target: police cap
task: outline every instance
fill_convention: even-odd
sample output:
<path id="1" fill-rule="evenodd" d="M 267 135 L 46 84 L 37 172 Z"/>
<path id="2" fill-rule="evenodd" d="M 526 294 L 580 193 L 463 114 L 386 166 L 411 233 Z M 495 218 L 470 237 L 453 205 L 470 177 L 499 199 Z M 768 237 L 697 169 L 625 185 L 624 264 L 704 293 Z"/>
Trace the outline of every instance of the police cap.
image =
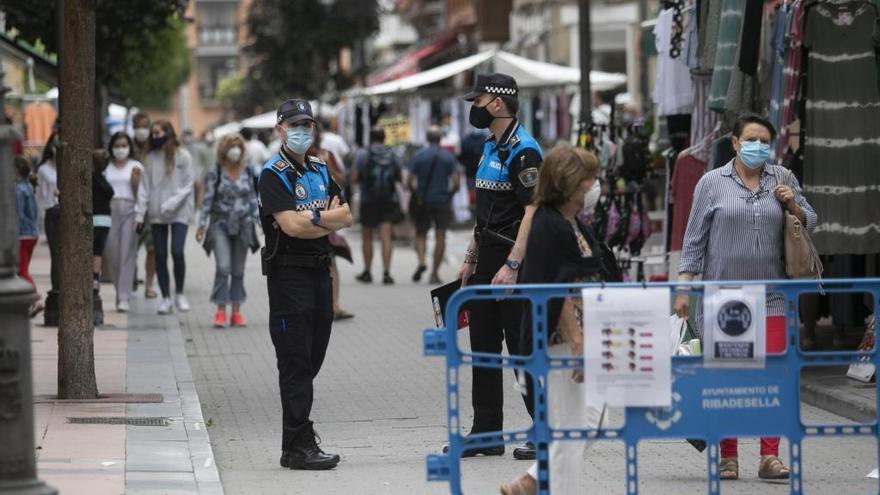
<path id="1" fill-rule="evenodd" d="M 309 120 L 314 122 L 314 118 L 311 106 L 307 100 L 299 99 L 288 99 L 281 104 L 276 112 L 277 124 L 284 122 L 293 123 Z"/>
<path id="2" fill-rule="evenodd" d="M 518 90 L 517 84 L 514 78 L 508 75 L 500 73 L 493 73 L 491 74 L 483 74 L 477 75 L 474 87 L 464 98 L 467 101 L 473 101 L 481 94 L 490 94 L 517 98 Z"/>

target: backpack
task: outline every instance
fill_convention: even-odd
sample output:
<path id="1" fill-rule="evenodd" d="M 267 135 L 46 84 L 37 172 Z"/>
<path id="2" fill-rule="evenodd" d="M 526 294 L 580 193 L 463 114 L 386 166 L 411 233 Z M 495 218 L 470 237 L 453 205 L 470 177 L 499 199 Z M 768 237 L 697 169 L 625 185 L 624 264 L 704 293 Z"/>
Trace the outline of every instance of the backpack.
<path id="1" fill-rule="evenodd" d="M 388 153 L 380 155 L 374 153 L 371 149 L 368 153 L 366 177 L 364 183 L 370 200 L 377 201 L 393 201 L 396 190 L 395 185 L 397 181 L 397 167 L 392 153 Z"/>

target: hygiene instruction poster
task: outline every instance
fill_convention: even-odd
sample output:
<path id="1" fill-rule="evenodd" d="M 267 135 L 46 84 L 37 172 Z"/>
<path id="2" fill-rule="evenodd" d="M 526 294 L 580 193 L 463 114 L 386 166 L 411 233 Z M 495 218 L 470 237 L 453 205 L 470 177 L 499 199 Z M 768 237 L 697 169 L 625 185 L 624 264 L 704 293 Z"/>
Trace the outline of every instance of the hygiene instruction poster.
<path id="1" fill-rule="evenodd" d="M 582 290 L 585 369 L 584 378 L 588 405 L 601 408 L 605 405 L 619 407 L 669 407 L 671 403 L 671 361 L 669 335 L 670 292 L 668 288 L 646 288 L 622 289 L 595 288 Z"/>

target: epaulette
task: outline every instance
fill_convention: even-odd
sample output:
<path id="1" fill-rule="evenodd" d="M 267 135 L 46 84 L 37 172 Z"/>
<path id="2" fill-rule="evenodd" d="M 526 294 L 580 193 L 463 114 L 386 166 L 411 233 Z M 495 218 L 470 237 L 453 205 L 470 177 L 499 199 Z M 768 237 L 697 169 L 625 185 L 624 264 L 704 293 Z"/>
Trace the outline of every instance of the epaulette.
<path id="1" fill-rule="evenodd" d="M 516 147 L 520 142 L 520 140 L 519 136 L 514 133 L 514 134 L 508 141 L 508 145 L 511 149 L 512 148 Z"/>
<path id="2" fill-rule="evenodd" d="M 319 163 L 323 165 L 326 165 L 326 163 L 323 159 L 318 156 L 310 155 L 308 155 L 309 160 L 310 162 Z"/>
<path id="3" fill-rule="evenodd" d="M 277 171 L 281 172 L 285 170 L 290 167 L 290 164 L 288 163 L 284 160 L 278 160 L 271 166 Z"/>

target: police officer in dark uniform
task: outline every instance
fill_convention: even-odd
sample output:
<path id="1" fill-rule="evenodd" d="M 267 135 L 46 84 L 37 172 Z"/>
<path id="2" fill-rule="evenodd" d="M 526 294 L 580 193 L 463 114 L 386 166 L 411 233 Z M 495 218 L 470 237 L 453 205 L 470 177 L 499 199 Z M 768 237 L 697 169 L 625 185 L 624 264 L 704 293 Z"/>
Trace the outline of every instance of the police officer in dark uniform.
<path id="1" fill-rule="evenodd" d="M 489 129 L 491 134 L 484 143 L 482 156 L 476 174 L 477 225 L 459 274 L 463 284 L 514 284 L 526 250 L 526 242 L 535 208 L 532 204 L 532 194 L 538 178 L 538 168 L 543 158 L 543 153 L 537 141 L 521 126 L 516 117 L 518 88 L 514 78 L 504 74 L 477 75 L 474 89 L 464 99 L 472 102 L 469 118 L 471 125 L 480 129 Z M 510 354 L 520 354 L 520 330 L 523 304 L 520 300 L 504 301 L 481 301 L 471 305 L 470 330 L 471 349 L 475 352 L 500 353 L 505 339 Z M 473 370 L 472 401 L 475 414 L 472 433 L 503 430 L 503 383 L 502 370 L 474 366 Z M 513 450 L 516 459 L 535 459 L 534 447 L 530 443 Z M 467 452 L 463 455 L 504 455 L 504 446 L 483 448 Z M 527 409 L 533 417 L 533 401 L 524 397 Z"/>
<path id="2" fill-rule="evenodd" d="M 313 381 L 321 367 L 328 345 L 333 317 L 330 267 L 332 252 L 327 236 L 330 232 L 351 226 L 353 217 L 343 197 L 340 186 L 333 181 L 324 162 L 319 157 L 305 155 L 314 140 L 315 122 L 310 105 L 306 100 L 293 99 L 283 102 L 277 111 L 277 131 L 283 143 L 281 149 L 263 165 L 259 182 L 260 214 L 266 240 L 262 255 L 263 271 L 267 278 L 270 312 L 270 335 L 276 351 L 283 415 L 281 467 L 295 469 L 320 470 L 336 467 L 340 456 L 325 453 L 319 446 L 310 416 L 313 399 Z"/>

